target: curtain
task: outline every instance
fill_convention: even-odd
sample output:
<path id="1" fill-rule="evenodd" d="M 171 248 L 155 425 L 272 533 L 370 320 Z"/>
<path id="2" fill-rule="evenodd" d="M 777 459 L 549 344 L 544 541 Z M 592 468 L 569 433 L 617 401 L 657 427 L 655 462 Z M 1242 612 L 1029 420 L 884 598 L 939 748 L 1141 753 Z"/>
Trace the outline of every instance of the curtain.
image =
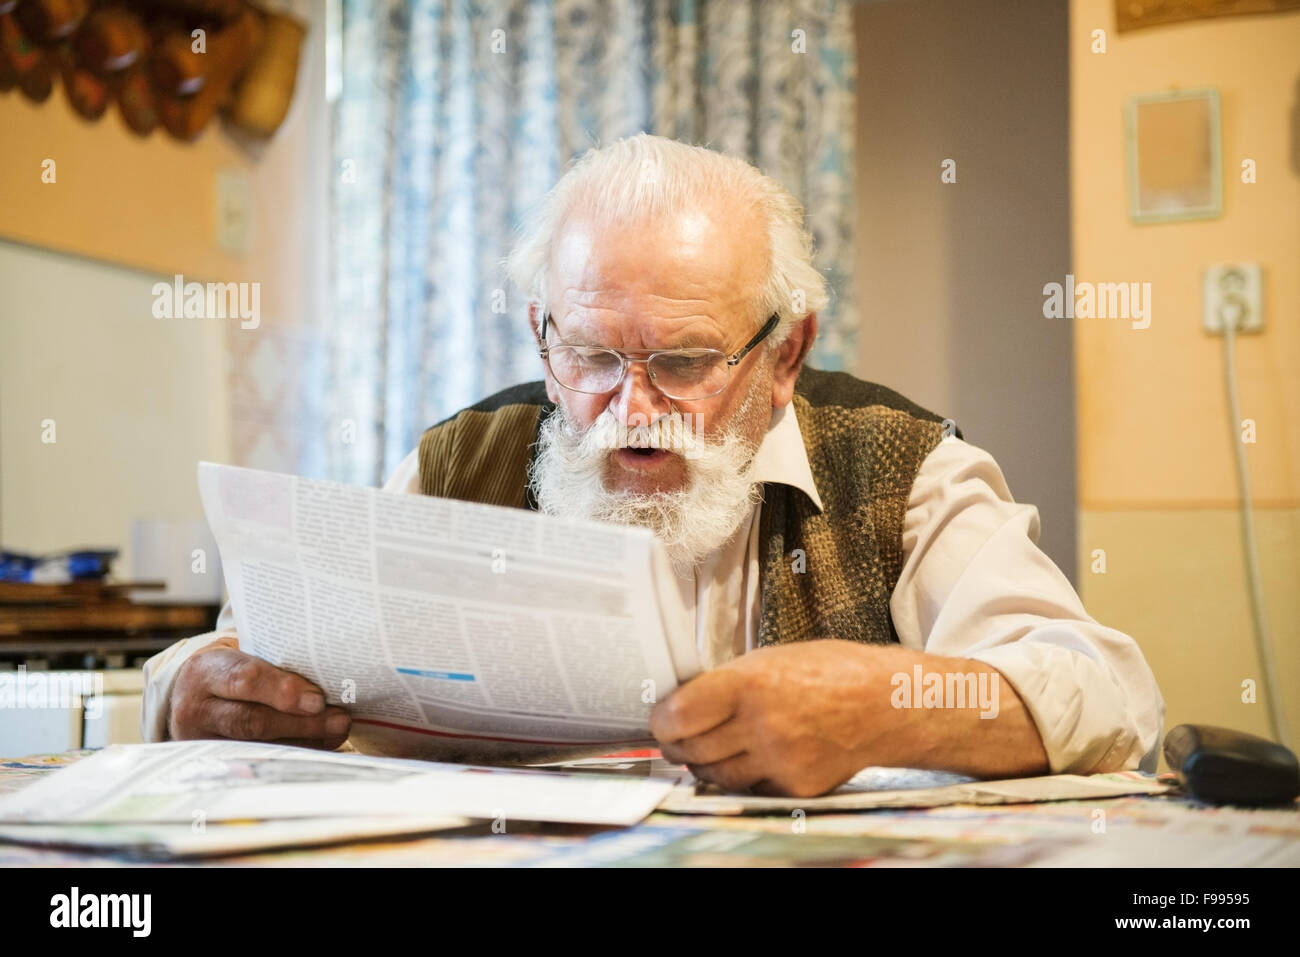
<path id="1" fill-rule="evenodd" d="M 852 368 L 856 311 L 851 299 L 854 57 L 850 3 L 839 0 L 343 0 L 339 27 L 341 82 L 333 119 L 332 258 L 333 308 L 314 379 L 315 400 L 333 435 L 320 460 L 302 469 L 352 483 L 380 484 L 418 441 L 421 430 L 502 387 L 541 376 L 523 292 L 509 287 L 501 264 L 520 219 L 557 180 L 570 161 L 587 149 L 643 130 L 743 156 L 780 181 L 804 202 L 832 302 L 820 319 L 820 341 L 812 362 L 824 368 Z"/>

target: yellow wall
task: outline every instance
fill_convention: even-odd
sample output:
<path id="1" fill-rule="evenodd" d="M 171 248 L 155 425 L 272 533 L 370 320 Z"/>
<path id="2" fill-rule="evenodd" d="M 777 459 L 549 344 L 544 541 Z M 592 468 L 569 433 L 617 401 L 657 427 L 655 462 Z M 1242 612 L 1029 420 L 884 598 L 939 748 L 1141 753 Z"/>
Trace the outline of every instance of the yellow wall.
<path id="1" fill-rule="evenodd" d="M 1258 704 L 1242 703 L 1242 680 L 1260 678 L 1252 634 L 1237 509 L 1238 494 L 1223 374 L 1223 340 L 1201 332 L 1201 272 L 1209 264 L 1256 261 L 1264 267 L 1266 331 L 1238 339 L 1237 360 L 1242 416 L 1256 420 L 1259 441 L 1245 445 L 1255 500 L 1265 595 L 1293 747 L 1300 737 L 1300 335 L 1300 175 L 1291 163 L 1300 105 L 1300 14 L 1231 17 L 1117 35 L 1110 0 L 1071 0 L 1071 165 L 1074 274 L 1080 282 L 1151 282 L 1151 327 L 1139 330 L 1120 319 L 1075 319 L 1080 487 L 1079 565 L 1081 594 L 1092 616 L 1139 639 L 1168 700 L 1167 728 L 1191 720 L 1269 734 L 1262 684 Z M 1124 107 L 1131 94 L 1214 86 L 1221 96 L 1224 214 L 1220 219 L 1138 226 L 1128 219 Z M 1242 184 L 1239 170 L 1245 157 L 1256 162 L 1258 183 Z M 1106 30 L 1106 53 L 1091 53 L 1094 29 Z M 1106 551 L 1106 573 L 1092 572 L 1095 549 Z"/>
<path id="2" fill-rule="evenodd" d="M 0 127 L 6 131 L 6 149 L 0 153 L 0 237 L 163 273 L 188 272 L 238 281 L 247 267 L 240 259 L 224 254 L 215 241 L 215 184 L 217 172 L 226 167 L 250 173 L 255 165 L 214 123 L 195 144 L 179 144 L 159 129 L 146 139 L 128 132 L 114 106 L 95 124 L 74 115 L 59 84 L 45 103 L 36 106 L 15 90 L 0 96 Z M 55 161 L 56 183 L 42 183 L 42 164 L 47 158 Z"/>

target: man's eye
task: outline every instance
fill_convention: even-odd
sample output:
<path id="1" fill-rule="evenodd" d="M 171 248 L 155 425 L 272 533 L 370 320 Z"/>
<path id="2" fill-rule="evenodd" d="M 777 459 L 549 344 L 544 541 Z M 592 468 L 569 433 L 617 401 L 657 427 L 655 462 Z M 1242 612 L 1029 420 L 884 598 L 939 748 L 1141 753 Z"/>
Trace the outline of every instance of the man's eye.
<path id="1" fill-rule="evenodd" d="M 715 360 L 714 356 L 710 354 L 704 355 L 666 356 L 661 357 L 660 362 L 664 371 L 674 375 L 689 375 L 702 373 L 709 369 Z"/>
<path id="2" fill-rule="evenodd" d="M 617 357 L 607 351 L 598 349 L 580 349 L 573 350 L 575 358 L 585 365 L 590 366 L 610 365 L 618 363 Z"/>

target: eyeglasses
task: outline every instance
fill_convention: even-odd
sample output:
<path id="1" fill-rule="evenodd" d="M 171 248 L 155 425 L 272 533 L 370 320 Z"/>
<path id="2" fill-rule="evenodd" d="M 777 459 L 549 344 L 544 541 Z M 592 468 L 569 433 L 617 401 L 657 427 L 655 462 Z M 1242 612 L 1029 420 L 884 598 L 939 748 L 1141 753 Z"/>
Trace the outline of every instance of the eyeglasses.
<path id="1" fill-rule="evenodd" d="M 779 321 L 779 314 L 773 314 L 749 342 L 739 351 L 729 356 L 720 350 L 709 348 L 686 348 L 653 352 L 640 359 L 611 348 L 560 343 L 553 346 L 547 344 L 546 335 L 550 319 L 549 312 L 544 315 L 541 327 L 540 355 L 558 384 L 572 391 L 589 394 L 603 394 L 618 388 L 631 362 L 645 362 L 651 382 L 667 397 L 683 401 L 698 401 L 718 394 L 726 388 L 732 369 L 756 346 L 775 329 Z"/>

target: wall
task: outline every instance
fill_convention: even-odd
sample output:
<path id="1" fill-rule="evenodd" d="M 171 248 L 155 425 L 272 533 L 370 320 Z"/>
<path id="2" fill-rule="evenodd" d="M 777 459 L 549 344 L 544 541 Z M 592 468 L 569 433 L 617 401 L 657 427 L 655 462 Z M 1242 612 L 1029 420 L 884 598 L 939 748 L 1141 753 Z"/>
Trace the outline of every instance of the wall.
<path id="1" fill-rule="evenodd" d="M 0 241 L 0 443 L 0 528 L 6 548 L 44 552 L 78 546 L 128 547 L 134 517 L 191 518 L 202 514 L 195 482 L 195 463 L 200 459 L 225 461 L 229 454 L 227 358 L 224 330 L 210 322 L 153 319 L 148 291 L 155 275 Z M 42 442 L 44 421 L 53 419 L 56 442 Z M 119 570 L 129 571 L 130 551 L 124 551 Z"/>
<path id="2" fill-rule="evenodd" d="M 889 385 L 936 413 L 956 419 L 968 441 L 989 451 L 1002 467 L 1013 496 L 1038 507 L 1042 524 L 1040 546 L 1072 581 L 1075 577 L 1075 465 L 1073 360 L 1070 326 L 1042 319 L 1042 286 L 1069 271 L 1067 28 L 1065 4 L 1025 0 L 912 0 L 862 4 L 855 11 L 858 46 L 858 281 L 863 323 L 860 364 L 864 377 Z M 956 161 L 956 183 L 941 182 L 943 160 Z"/>
<path id="3" fill-rule="evenodd" d="M 198 458 L 284 468 L 297 433 L 279 427 L 295 393 L 284 377 L 299 325 L 313 323 L 320 302 L 325 233 L 319 226 L 328 167 L 324 89 L 324 5 L 302 0 L 293 7 L 310 24 L 293 103 L 283 128 L 269 141 L 249 142 L 214 122 L 194 144 L 178 144 L 160 130 L 144 140 L 129 132 L 113 108 L 94 124 L 73 114 L 60 85 L 44 104 L 33 105 L 15 91 L 0 96 L 0 124 L 7 148 L 0 152 L 0 504 L 0 539 L 7 548 L 41 551 L 88 544 L 124 546 L 119 571 L 129 571 L 130 521 L 144 515 L 185 520 L 202 516 L 193 475 Z M 242 329 L 234 319 L 154 319 L 152 286 L 180 272 L 187 281 L 259 282 L 261 315 L 258 329 Z M 217 245 L 215 183 L 224 170 L 246 177 L 253 211 L 247 254 L 233 255 Z M 41 443 L 41 420 L 55 419 L 57 443 Z M 42 183 L 42 161 L 55 160 L 56 182 Z"/>
<path id="4" fill-rule="evenodd" d="M 1260 678 L 1248 607 L 1232 447 L 1240 433 L 1228 420 L 1221 339 L 1201 332 L 1200 272 L 1208 265 L 1236 260 L 1261 262 L 1265 271 L 1265 332 L 1238 339 L 1237 366 L 1243 416 L 1256 420 L 1258 441 L 1246 446 L 1255 501 L 1265 596 L 1294 745 L 1300 738 L 1300 414 L 1300 75 L 1300 13 L 1223 18 L 1117 35 L 1109 0 L 1073 0 L 1071 7 L 1071 165 L 1074 271 L 1080 281 L 1140 281 L 1152 283 L 1152 325 L 1143 331 L 1113 320 L 1078 320 L 1074 328 L 1078 391 L 1081 592 L 1092 615 L 1139 638 L 1168 701 L 1166 728 L 1194 720 L 1268 735 L 1267 705 L 1242 703 L 1242 680 Z M 1123 105 L 1130 95 L 1176 87 L 1218 87 L 1223 111 L 1224 215 L 1217 220 L 1136 226 L 1128 219 Z M 1241 159 L 1257 161 L 1258 183 L 1240 182 Z M 1106 53 L 1089 51 L 1095 28 L 1107 31 Z M 1095 549 L 1106 552 L 1105 574 L 1090 571 Z"/>

